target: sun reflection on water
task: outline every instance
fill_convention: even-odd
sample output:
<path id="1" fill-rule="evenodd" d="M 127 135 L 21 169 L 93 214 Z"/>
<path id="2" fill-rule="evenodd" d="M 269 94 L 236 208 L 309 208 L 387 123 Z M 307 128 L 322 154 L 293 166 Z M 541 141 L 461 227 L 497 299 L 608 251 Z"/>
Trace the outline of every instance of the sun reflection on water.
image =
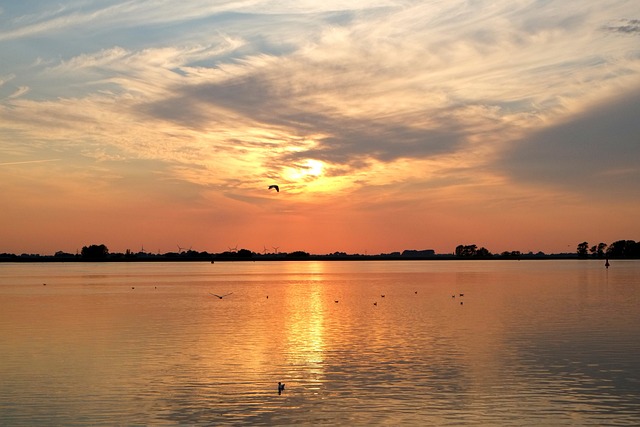
<path id="1" fill-rule="evenodd" d="M 308 281 L 304 283 L 294 283 L 288 286 L 286 291 L 287 319 L 285 324 L 286 346 L 286 363 L 293 368 L 290 372 L 298 377 L 291 380 L 306 383 L 308 387 L 318 386 L 323 380 L 324 375 L 325 349 L 325 312 L 323 290 L 323 285 L 321 281 Z"/>

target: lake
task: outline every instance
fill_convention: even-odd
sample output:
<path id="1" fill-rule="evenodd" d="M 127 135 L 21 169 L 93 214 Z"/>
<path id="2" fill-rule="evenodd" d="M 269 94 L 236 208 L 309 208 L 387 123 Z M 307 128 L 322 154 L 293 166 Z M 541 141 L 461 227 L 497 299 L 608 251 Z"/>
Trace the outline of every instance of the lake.
<path id="1" fill-rule="evenodd" d="M 601 260 L 537 260 L 533 261 L 372 261 L 164 263 L 70 263 L 0 264 L 0 425 L 555 425 L 640 425 L 640 261 L 613 260 L 608 271 Z M 278 381 L 287 385 L 278 395 Z M 230 294 L 221 299 L 210 294 Z"/>

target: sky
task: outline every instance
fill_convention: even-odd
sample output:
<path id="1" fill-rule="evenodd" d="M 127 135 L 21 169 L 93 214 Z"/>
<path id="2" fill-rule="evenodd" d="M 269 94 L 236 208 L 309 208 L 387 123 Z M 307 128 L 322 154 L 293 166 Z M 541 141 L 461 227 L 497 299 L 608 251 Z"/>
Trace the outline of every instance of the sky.
<path id="1" fill-rule="evenodd" d="M 0 1 L 0 253 L 74 253 L 86 245 L 105 244 L 111 252 L 140 251 L 166 253 L 183 248 L 214 253 L 242 247 L 256 252 L 385 253 L 407 249 L 430 249 L 449 254 L 460 244 L 475 244 L 493 251 L 573 252 L 580 241 L 609 243 L 622 239 L 640 240 L 640 6 L 637 0 L 382 0 L 360 1 L 260 0 L 120 1 L 108 0 Z M 267 189 L 270 184 L 279 184 L 280 192 Z"/>

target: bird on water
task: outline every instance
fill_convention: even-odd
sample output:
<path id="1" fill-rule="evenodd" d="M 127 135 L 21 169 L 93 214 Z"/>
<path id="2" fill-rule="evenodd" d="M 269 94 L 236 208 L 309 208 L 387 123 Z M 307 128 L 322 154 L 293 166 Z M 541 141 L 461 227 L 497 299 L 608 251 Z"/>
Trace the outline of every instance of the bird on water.
<path id="1" fill-rule="evenodd" d="M 279 191 L 279 186 L 277 185 L 269 185 L 268 189 L 270 189 L 268 190 L 275 189 L 278 193 Z"/>
<path id="2" fill-rule="evenodd" d="M 280 382 L 278 382 L 278 394 L 281 394 L 283 390 L 284 392 L 285 386 L 286 385 Z"/>

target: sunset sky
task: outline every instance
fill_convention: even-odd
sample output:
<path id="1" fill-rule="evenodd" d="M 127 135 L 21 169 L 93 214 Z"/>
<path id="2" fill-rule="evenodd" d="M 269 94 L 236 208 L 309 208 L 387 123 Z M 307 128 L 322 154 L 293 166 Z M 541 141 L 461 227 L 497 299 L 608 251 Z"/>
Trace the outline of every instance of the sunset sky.
<path id="1" fill-rule="evenodd" d="M 59 250 L 74 253 L 86 245 L 103 243 L 112 251 L 170 252 L 180 247 L 217 253 L 234 247 L 263 252 L 302 250 L 318 254 L 340 251 L 369 254 L 428 248 L 448 254 L 459 244 L 477 244 L 497 253 L 505 250 L 567 252 L 586 239 L 591 244 L 640 237 L 640 0 L 378 0 L 364 1 L 108 0 L 0 1 L 0 252 L 51 254 Z M 267 189 L 270 184 L 279 184 L 280 193 Z"/>

